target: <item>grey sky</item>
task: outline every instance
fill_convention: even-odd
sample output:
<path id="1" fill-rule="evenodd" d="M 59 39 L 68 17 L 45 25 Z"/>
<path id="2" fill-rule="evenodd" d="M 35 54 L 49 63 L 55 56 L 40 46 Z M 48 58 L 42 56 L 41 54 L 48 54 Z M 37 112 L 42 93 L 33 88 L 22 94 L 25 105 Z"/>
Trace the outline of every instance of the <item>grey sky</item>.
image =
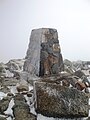
<path id="1" fill-rule="evenodd" d="M 72 60 L 80 60 L 78 59 L 86 60 L 90 60 L 90 0 L 0 0 L 0 62 L 2 61 L 6 62 L 10 59 L 15 58 L 24 58 L 26 53 L 28 46 L 30 34 L 32 29 L 45 27 L 56 28 L 58 31 L 60 44 L 61 46 L 63 57 Z"/>

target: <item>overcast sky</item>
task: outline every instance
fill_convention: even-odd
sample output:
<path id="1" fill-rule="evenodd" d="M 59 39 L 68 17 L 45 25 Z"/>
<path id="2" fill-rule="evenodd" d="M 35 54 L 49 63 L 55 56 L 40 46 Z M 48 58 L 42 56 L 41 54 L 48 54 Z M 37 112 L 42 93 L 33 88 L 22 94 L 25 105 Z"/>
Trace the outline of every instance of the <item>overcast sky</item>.
<path id="1" fill-rule="evenodd" d="M 90 0 L 0 0 L 0 62 L 6 62 L 11 59 L 20 58 L 24 58 L 28 47 L 29 40 L 30 34 L 32 29 L 45 27 L 58 29 L 57 30 L 59 35 L 59 39 L 63 57 L 72 60 L 90 60 Z"/>

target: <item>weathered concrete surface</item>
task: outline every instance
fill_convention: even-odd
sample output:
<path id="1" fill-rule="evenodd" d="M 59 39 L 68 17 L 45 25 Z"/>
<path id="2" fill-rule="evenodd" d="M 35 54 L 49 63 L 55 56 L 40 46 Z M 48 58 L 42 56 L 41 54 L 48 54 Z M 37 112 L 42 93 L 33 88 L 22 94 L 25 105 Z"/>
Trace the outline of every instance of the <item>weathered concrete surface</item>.
<path id="1" fill-rule="evenodd" d="M 87 117 L 88 115 L 88 98 L 85 93 L 82 92 L 76 89 L 63 86 L 52 83 L 42 82 L 36 82 L 34 88 L 35 86 L 36 100 L 36 109 L 37 113 L 40 113 L 46 116 L 56 117 L 63 118 L 61 117 L 68 118 L 76 118 Z"/>
<path id="2" fill-rule="evenodd" d="M 56 29 L 45 28 L 42 28 L 38 29 L 32 30 L 30 40 L 29 46 L 27 51 L 26 60 L 24 66 L 24 71 L 26 71 L 31 74 L 34 74 L 40 76 L 55 74 L 58 74 L 61 69 L 63 69 L 63 61 L 60 47 L 58 38 L 58 34 Z"/>

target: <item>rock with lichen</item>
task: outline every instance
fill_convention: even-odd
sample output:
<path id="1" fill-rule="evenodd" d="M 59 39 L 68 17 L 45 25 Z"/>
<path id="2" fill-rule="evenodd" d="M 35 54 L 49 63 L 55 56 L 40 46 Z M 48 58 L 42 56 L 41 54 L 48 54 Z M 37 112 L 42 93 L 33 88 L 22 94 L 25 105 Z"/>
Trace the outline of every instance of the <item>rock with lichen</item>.
<path id="1" fill-rule="evenodd" d="M 88 115 L 88 98 L 85 93 L 82 92 L 74 88 L 71 88 L 64 86 L 59 85 L 54 83 L 40 82 L 35 82 L 35 86 L 36 100 L 36 109 L 37 113 L 40 113 L 46 116 L 55 117 L 63 118 L 61 117 L 68 118 L 76 118 L 87 117 Z"/>

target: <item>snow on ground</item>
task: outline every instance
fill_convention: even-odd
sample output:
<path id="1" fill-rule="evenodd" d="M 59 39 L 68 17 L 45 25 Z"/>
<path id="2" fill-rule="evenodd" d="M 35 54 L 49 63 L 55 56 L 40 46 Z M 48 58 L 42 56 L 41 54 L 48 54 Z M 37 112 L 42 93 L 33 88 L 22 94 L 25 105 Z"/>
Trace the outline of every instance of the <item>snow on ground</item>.
<path id="1" fill-rule="evenodd" d="M 14 105 L 14 99 L 12 98 L 7 109 L 4 113 L 9 115 L 12 116 L 13 116 L 13 113 L 12 108 Z"/>
<path id="2" fill-rule="evenodd" d="M 79 118 L 75 119 L 77 118 L 73 119 L 67 118 L 69 119 L 61 118 L 56 118 L 50 117 L 46 117 L 40 114 L 37 115 L 37 120 L 86 120 L 88 118 Z"/>
<path id="3" fill-rule="evenodd" d="M 15 96 L 15 93 L 19 93 L 18 92 L 16 88 L 16 86 L 8 86 L 9 90 L 10 88 L 11 94 L 12 92 Z"/>
<path id="4" fill-rule="evenodd" d="M 30 97 L 27 97 L 27 95 L 24 95 L 25 99 L 26 99 L 27 103 L 28 104 L 30 108 L 30 112 L 34 114 L 35 116 L 36 114 L 34 106 L 34 96 Z M 33 86 L 29 86 L 29 91 L 33 90 Z"/>
<path id="5" fill-rule="evenodd" d="M 1 100 L 5 97 L 8 95 L 3 92 L 0 92 L 0 100 Z"/>
<path id="6" fill-rule="evenodd" d="M 7 120 L 12 120 L 12 118 L 10 117 L 8 117 Z"/>
<path id="7" fill-rule="evenodd" d="M 58 118 L 49 117 L 46 117 L 40 114 L 37 115 L 37 120 L 62 120 Z"/>
<path id="8" fill-rule="evenodd" d="M 0 117 L 6 118 L 6 116 L 5 115 L 1 115 L 0 113 Z"/>
<path id="9" fill-rule="evenodd" d="M 9 71 L 10 70 L 5 70 L 6 77 L 13 77 L 15 75 Z"/>
<path id="10" fill-rule="evenodd" d="M 29 91 L 33 90 L 33 86 L 29 85 Z"/>
<path id="11" fill-rule="evenodd" d="M 7 109 L 4 113 L 7 115 L 13 116 L 13 113 L 12 108 L 14 104 L 14 102 L 13 98 L 12 98 Z M 0 92 L 0 100 L 1 100 L 5 97 L 8 95 L 2 92 Z M 12 118 L 10 117 L 8 117 L 7 120 L 12 120 Z M 2 115 L 0 115 L 0 117 L 5 117 L 6 119 L 6 116 Z"/>

